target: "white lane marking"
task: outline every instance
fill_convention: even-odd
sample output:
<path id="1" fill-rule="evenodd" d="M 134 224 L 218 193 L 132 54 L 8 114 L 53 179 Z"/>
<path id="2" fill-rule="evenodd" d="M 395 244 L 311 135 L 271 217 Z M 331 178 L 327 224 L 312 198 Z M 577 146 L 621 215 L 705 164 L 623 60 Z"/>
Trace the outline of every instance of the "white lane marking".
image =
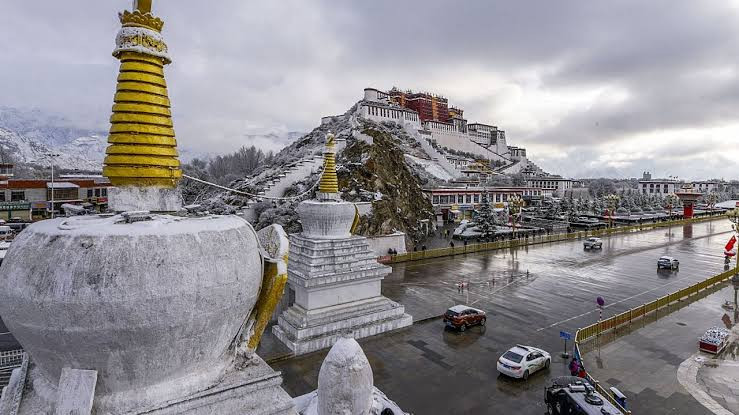
<path id="1" fill-rule="evenodd" d="M 670 283 L 664 284 L 649 290 L 644 291 L 642 292 L 609 304 L 602 308 L 605 309 L 648 293 L 668 286 L 673 285 L 679 282 L 683 282 L 684 281 L 679 279 Z M 548 326 L 537 329 L 536 332 L 548 329 L 558 325 L 584 316 L 595 312 L 598 310 L 591 310 L 575 316 L 556 322 Z"/>
<path id="2" fill-rule="evenodd" d="M 695 360 L 701 353 L 696 353 L 684 361 L 679 367 L 677 373 L 677 377 L 680 384 L 701 404 L 714 414 L 719 415 L 733 415 L 717 402 L 706 392 L 702 389 L 698 383 L 697 378 L 698 371 L 702 363 Z"/>
<path id="3" fill-rule="evenodd" d="M 0 333 L 0 335 L 7 335 L 12 333 L 9 332 L 4 332 Z"/>

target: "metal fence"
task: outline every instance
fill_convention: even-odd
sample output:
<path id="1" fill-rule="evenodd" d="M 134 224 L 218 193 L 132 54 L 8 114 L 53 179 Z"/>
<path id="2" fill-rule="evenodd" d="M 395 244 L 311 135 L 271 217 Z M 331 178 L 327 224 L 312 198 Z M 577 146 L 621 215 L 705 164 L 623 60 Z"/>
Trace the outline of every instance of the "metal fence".
<path id="1" fill-rule="evenodd" d="M 23 350 L 12 350 L 10 351 L 0 352 L 0 389 L 8 384 L 12 371 L 12 370 L 21 366 L 23 361 L 24 355 L 25 354 Z"/>
<path id="2" fill-rule="evenodd" d="M 697 293 L 703 290 L 725 281 L 735 274 L 736 270 L 732 269 L 727 271 L 647 303 L 588 326 L 577 330 L 575 337 L 575 342 L 574 346 L 576 355 L 581 357 L 580 343 L 598 336 L 603 333 L 628 325 L 634 320 L 642 318 L 651 313 L 666 307 L 671 304 Z M 624 414 L 631 414 L 631 411 L 623 408 L 608 391 L 600 385 L 601 384 L 586 372 L 586 377 L 589 382 L 594 385 L 597 391 L 604 396 Z"/>
<path id="3" fill-rule="evenodd" d="M 727 216 L 724 214 L 695 218 L 660 222 L 593 230 L 545 235 L 535 235 L 527 237 L 493 242 L 486 242 L 452 247 L 431 249 L 381 257 L 383 263 L 396 263 L 448 256 L 492 250 L 512 248 L 522 246 L 579 239 L 594 236 L 596 237 L 635 232 L 673 226 L 683 225 L 718 219 Z"/>

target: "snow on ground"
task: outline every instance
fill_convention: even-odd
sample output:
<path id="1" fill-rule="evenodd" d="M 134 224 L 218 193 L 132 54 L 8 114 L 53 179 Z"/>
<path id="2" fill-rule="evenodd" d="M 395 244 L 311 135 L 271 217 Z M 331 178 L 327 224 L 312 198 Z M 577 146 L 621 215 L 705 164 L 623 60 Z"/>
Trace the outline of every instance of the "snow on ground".
<path id="1" fill-rule="evenodd" d="M 406 154 L 405 156 L 414 162 L 420 165 L 430 174 L 439 179 L 448 181 L 455 178 L 450 174 L 442 167 L 437 163 L 433 161 L 423 159 Z"/>

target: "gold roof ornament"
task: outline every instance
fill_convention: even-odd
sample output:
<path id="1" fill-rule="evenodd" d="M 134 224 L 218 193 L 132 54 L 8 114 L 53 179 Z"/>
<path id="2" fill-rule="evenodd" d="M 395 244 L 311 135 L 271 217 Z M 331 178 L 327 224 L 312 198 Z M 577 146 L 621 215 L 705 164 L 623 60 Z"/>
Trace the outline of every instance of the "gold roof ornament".
<path id="1" fill-rule="evenodd" d="M 111 125 L 104 164 L 103 173 L 115 186 L 174 188 L 182 176 L 176 145 L 166 82 L 164 78 L 163 66 L 171 62 L 166 44 L 160 33 L 164 22 L 151 14 L 151 0 L 135 0 L 133 12 L 125 11 L 119 14 L 122 26 L 116 38 L 116 47 L 112 55 L 121 61 L 117 87 L 112 108 Z"/>
<path id="2" fill-rule="evenodd" d="M 134 0 L 132 13 L 127 10 L 119 13 L 119 20 L 124 27 L 142 27 L 151 29 L 161 33 L 164 23 L 164 22 L 151 14 L 152 0 Z"/>
<path id="3" fill-rule="evenodd" d="M 324 158 L 323 171 L 319 185 L 319 200 L 338 200 L 338 182 L 336 170 L 335 151 L 335 143 L 336 139 L 333 133 L 329 132 L 326 136 L 326 149 L 324 153 Z"/>

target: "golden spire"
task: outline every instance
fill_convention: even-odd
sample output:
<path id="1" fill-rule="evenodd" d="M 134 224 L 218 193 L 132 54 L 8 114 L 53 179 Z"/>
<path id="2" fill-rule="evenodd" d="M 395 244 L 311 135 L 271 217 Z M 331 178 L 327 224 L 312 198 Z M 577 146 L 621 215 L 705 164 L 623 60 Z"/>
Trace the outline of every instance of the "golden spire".
<path id="1" fill-rule="evenodd" d="M 319 187 L 319 199 L 333 199 L 337 198 L 338 192 L 338 181 L 336 172 L 335 155 L 335 136 L 329 132 L 326 137 L 326 150 L 324 153 L 324 157 L 323 172 L 320 180 Z"/>
<path id="2" fill-rule="evenodd" d="M 164 78 L 163 66 L 171 62 L 166 44 L 160 33 L 164 22 L 151 14 L 151 0 L 134 0 L 134 12 L 125 11 L 118 14 L 122 25 L 116 39 L 116 48 L 113 53 L 121 62 L 111 119 L 111 125 L 104 164 L 103 173 L 114 186 L 124 186 L 174 188 L 182 176 L 171 115 L 166 82 Z"/>

